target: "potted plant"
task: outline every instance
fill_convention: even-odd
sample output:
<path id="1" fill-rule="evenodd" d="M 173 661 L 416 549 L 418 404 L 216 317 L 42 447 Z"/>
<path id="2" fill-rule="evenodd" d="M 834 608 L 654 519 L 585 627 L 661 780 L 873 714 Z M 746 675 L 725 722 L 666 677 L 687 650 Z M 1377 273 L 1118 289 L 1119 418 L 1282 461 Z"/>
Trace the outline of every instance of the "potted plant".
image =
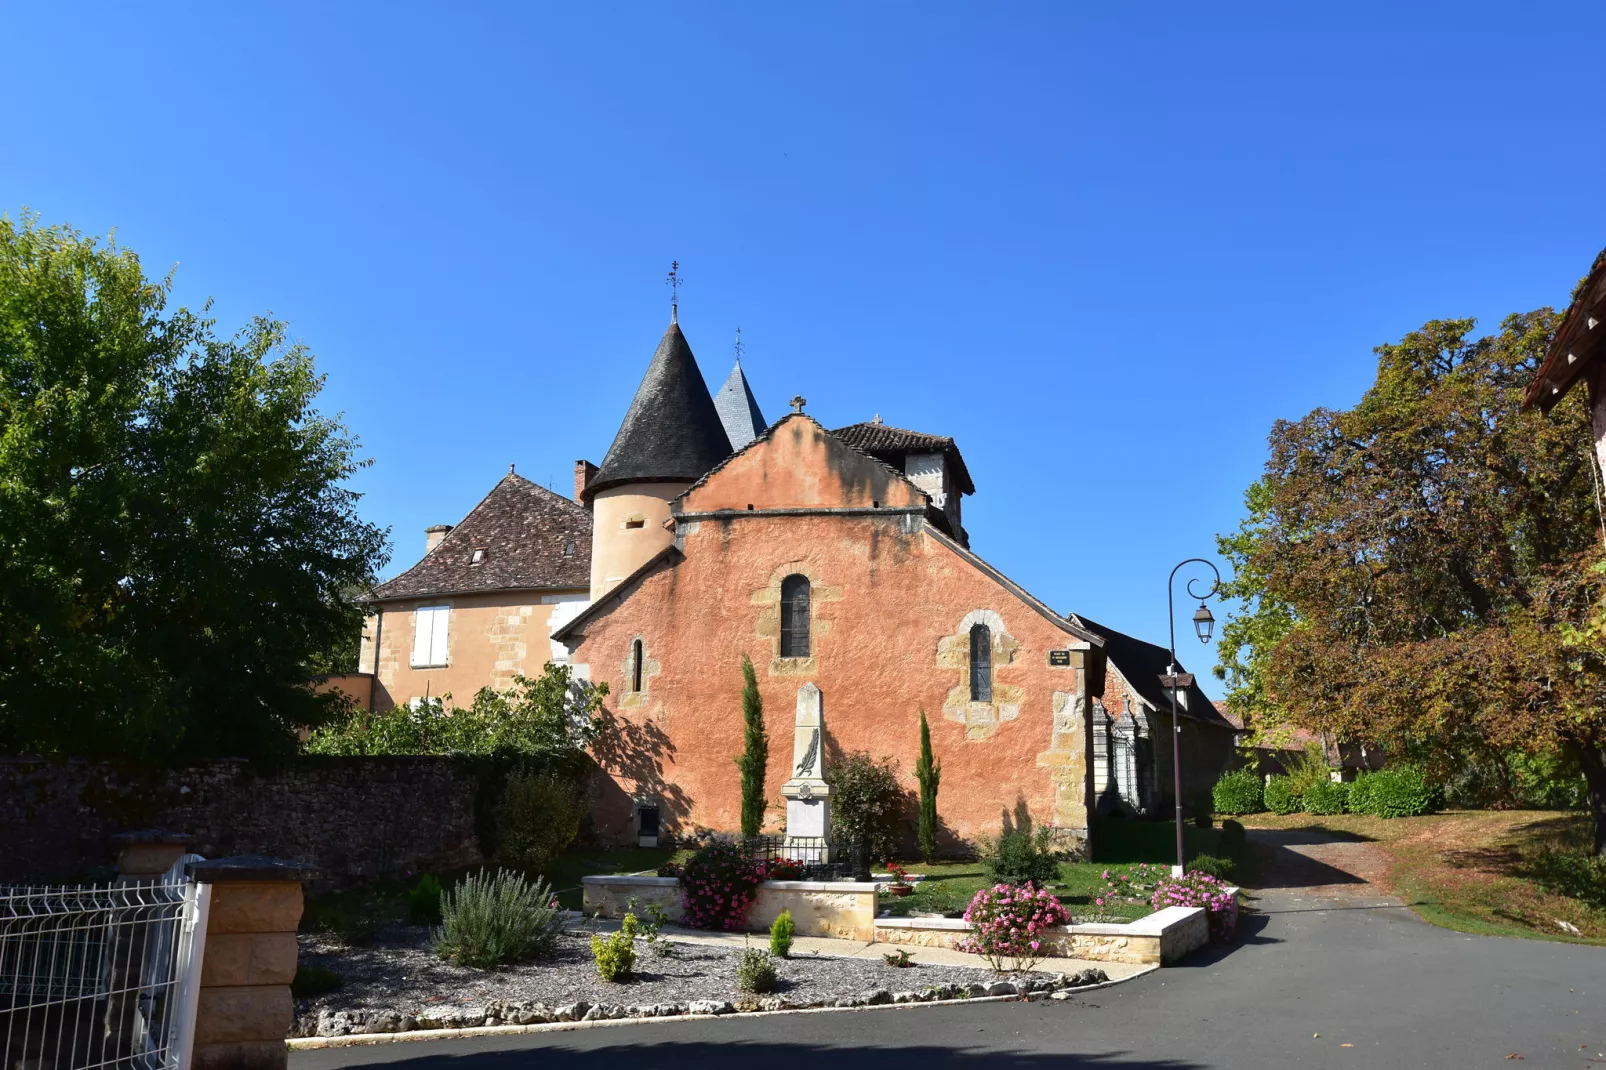
<path id="1" fill-rule="evenodd" d="M 886 890 L 891 894 L 898 897 L 905 897 L 913 893 L 913 886 L 909 882 L 906 868 L 896 862 L 891 862 L 888 866 L 889 873 L 892 878 Z"/>

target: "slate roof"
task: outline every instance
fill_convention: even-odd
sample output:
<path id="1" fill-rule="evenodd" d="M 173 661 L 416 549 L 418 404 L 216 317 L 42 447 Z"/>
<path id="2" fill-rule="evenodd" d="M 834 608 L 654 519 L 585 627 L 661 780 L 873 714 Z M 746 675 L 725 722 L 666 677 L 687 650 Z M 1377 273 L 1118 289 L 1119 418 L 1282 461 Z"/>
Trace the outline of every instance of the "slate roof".
<path id="1" fill-rule="evenodd" d="M 762 435 L 768 425 L 761 412 L 738 360 L 724 384 L 714 397 L 714 404 L 733 450 L 739 450 Z"/>
<path id="2" fill-rule="evenodd" d="M 1109 663 L 1116 668 L 1143 700 L 1161 712 L 1168 713 L 1170 708 L 1170 693 L 1160 683 L 1160 677 L 1171 663 L 1168 649 L 1145 642 L 1073 613 L 1070 618 L 1106 639 L 1105 650 Z M 1183 718 L 1231 731 L 1236 729 L 1195 682 L 1186 693 L 1186 708 L 1179 710 Z M 1178 671 L 1187 671 L 1178 660 Z"/>
<path id="3" fill-rule="evenodd" d="M 695 481 L 731 454 L 731 443 L 687 341 L 677 323 L 671 323 L 661 340 L 603 463 L 583 493 L 588 502 L 600 490 L 628 483 Z"/>
<path id="4" fill-rule="evenodd" d="M 369 600 L 416 598 L 486 591 L 555 588 L 585 588 L 589 586 L 592 515 L 587 509 L 512 472 L 503 478 L 445 538 L 413 567 L 370 591 Z M 486 550 L 482 564 L 471 564 L 475 548 Z"/>
<path id="5" fill-rule="evenodd" d="M 928 434 L 872 422 L 863 422 L 831 431 L 832 435 L 862 451 L 876 455 L 941 452 L 947 457 L 961 494 L 975 494 L 975 488 L 960 451 L 952 438 Z"/>

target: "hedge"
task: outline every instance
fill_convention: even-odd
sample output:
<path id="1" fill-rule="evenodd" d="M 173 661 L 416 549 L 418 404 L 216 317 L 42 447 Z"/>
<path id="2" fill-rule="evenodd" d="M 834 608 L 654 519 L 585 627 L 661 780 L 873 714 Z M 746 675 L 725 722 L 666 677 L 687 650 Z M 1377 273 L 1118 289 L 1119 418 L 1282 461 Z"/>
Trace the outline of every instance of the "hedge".
<path id="1" fill-rule="evenodd" d="M 1273 776 L 1268 778 L 1263 793 L 1266 806 L 1277 814 L 1286 815 L 1301 812 L 1304 808 L 1300 795 L 1294 794 L 1288 776 Z"/>
<path id="2" fill-rule="evenodd" d="M 1212 788 L 1212 807 L 1215 813 L 1234 815 L 1258 813 L 1265 809 L 1260 778 L 1252 769 L 1244 768 L 1228 772 L 1221 776 Z"/>

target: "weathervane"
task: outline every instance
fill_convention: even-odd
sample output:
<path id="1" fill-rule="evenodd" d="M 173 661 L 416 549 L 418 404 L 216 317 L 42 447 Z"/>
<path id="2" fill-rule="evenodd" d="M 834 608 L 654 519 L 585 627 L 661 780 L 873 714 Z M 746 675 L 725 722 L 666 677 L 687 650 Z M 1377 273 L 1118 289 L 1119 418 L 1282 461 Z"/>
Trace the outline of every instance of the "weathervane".
<path id="1" fill-rule="evenodd" d="M 735 340 L 733 346 L 735 357 L 735 362 L 739 365 L 744 352 L 744 347 L 741 336 L 742 330 L 738 325 L 735 330 Z"/>
<path id="2" fill-rule="evenodd" d="M 671 269 L 666 278 L 666 284 L 670 286 L 672 291 L 671 310 L 671 320 L 672 324 L 678 323 L 678 290 L 681 280 L 678 270 L 678 260 L 672 262 Z"/>

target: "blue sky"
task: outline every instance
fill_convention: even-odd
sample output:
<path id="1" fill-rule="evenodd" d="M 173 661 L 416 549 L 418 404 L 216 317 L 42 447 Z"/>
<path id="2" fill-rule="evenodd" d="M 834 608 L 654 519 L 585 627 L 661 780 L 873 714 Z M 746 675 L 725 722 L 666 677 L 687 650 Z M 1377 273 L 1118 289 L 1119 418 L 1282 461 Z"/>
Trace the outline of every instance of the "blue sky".
<path id="1" fill-rule="evenodd" d="M 957 438 L 979 487 L 964 513 L 976 550 L 1052 605 L 1164 642 L 1166 573 L 1235 524 L 1274 419 L 1353 403 L 1373 375 L 1372 348 L 1431 318 L 1474 315 L 1491 328 L 1505 312 L 1562 303 L 1602 242 L 1599 74 L 1606 5 L 831 4 L 115 5 L 0 3 L 8 43 L 0 87 L 0 209 L 119 235 L 157 275 L 177 264 L 177 299 L 193 305 L 209 297 L 224 328 L 270 309 L 319 355 L 327 410 L 342 411 L 375 463 L 356 479 L 368 517 L 393 529 L 395 573 L 420 555 L 425 525 L 458 520 L 507 469 L 567 489 L 575 457 L 600 461 L 668 317 L 667 264 L 683 264 L 682 324 L 713 386 L 730 370 L 733 329 L 742 326 L 751 381 L 770 419 L 798 392 L 828 427 L 870 418 Z M 1202 675 L 1210 660 L 1191 640 L 1182 657 Z"/>

